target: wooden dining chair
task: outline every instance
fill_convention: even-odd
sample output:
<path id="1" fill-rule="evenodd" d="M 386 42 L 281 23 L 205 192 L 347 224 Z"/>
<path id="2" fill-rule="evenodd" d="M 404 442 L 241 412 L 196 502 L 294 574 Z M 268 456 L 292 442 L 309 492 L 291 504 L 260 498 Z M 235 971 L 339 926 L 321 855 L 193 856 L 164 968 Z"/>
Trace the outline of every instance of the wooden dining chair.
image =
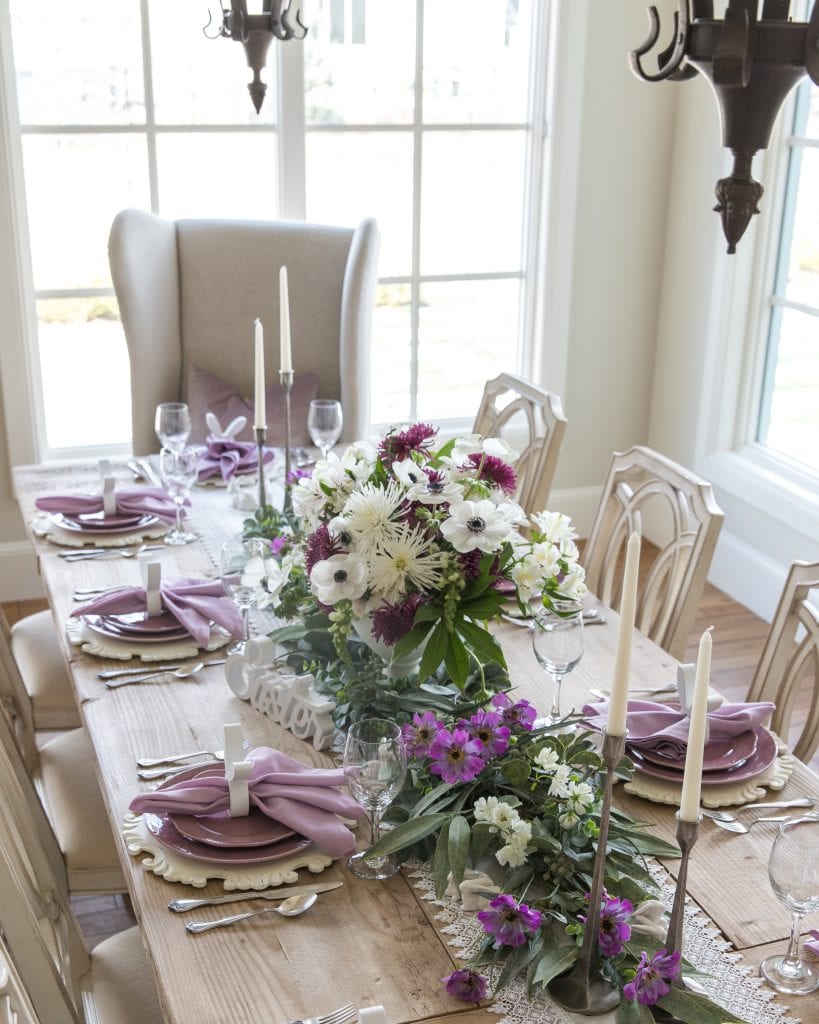
<path id="1" fill-rule="evenodd" d="M 117 850 L 94 769 L 93 751 L 85 730 L 81 728 L 61 732 L 41 745 L 36 741 L 28 696 L 5 670 L 5 659 L 0 658 L 0 745 L 8 761 L 14 766 L 19 786 L 25 793 L 29 813 L 47 842 L 49 836 L 64 860 L 69 889 L 74 895 L 124 892 L 126 888 Z"/>
<path id="2" fill-rule="evenodd" d="M 636 446 L 613 456 L 582 557 L 588 588 L 605 603 L 616 610 L 620 607 L 625 546 L 632 532 L 650 537 L 658 551 L 650 558 L 648 545 L 643 546 L 635 626 L 676 658 L 682 658 L 724 517 L 716 503 L 710 484 L 666 457 L 646 447 Z"/>
<path id="3" fill-rule="evenodd" d="M 486 437 L 500 437 L 521 453 L 514 466 L 517 476 L 516 499 L 528 514 L 546 509 L 567 422 L 560 398 L 516 376 L 504 373 L 486 383 L 474 426 L 474 432 Z"/>
<path id="4" fill-rule="evenodd" d="M 796 757 L 806 763 L 810 761 L 819 746 L 819 599 L 810 592 L 819 588 L 819 562 L 809 563 L 797 561 L 791 565 L 748 695 L 748 701 L 771 701 L 777 705 L 770 721 L 773 731 L 789 742 Z M 807 705 L 804 721 L 800 723 L 801 712 L 795 717 L 798 699 L 804 694 Z M 796 743 L 791 742 L 791 725 L 801 726 Z"/>
<path id="5" fill-rule="evenodd" d="M 31 704 L 34 728 L 40 730 L 58 730 L 76 728 L 81 722 L 70 679 L 58 638 L 53 617 L 49 608 L 26 616 L 11 626 L 0 608 L 0 655 L 8 672 L 17 677 Z"/>
<path id="6" fill-rule="evenodd" d="M 137 927 L 105 939 L 89 954 L 71 906 L 64 865 L 56 845 L 43 834 L 31 817 L 28 796 L 5 746 L 0 745 L 0 968 L 0 1021 L 40 1024 L 162 1024 L 163 1019 L 155 986 Z"/>

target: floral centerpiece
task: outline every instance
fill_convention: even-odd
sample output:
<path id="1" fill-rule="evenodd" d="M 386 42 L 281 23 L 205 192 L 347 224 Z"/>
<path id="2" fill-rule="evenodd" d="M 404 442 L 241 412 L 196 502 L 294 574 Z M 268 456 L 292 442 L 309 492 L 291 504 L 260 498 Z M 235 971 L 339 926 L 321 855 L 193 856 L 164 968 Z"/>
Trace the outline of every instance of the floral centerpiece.
<path id="1" fill-rule="evenodd" d="M 296 656 L 308 654 L 321 684 L 334 688 L 344 708 L 348 680 L 355 686 L 367 672 L 359 645 L 373 649 L 393 679 L 412 677 L 414 686 L 435 676 L 438 683 L 483 696 L 506 684 L 504 652 L 486 625 L 512 600 L 525 609 L 534 598 L 549 606 L 558 601 L 578 601 L 586 592 L 571 522 L 565 515 L 544 511 L 528 518 L 513 497 L 516 488 L 515 453 L 503 440 L 473 435 L 436 446 L 436 431 L 425 423 L 388 433 L 377 449 L 365 444 L 353 444 L 340 456 L 332 453 L 294 483 L 292 494 L 293 520 L 262 510 L 246 524 L 246 535 L 274 535 L 270 557 L 248 567 L 247 578 L 257 585 L 259 604 L 296 623 L 272 634 Z"/>

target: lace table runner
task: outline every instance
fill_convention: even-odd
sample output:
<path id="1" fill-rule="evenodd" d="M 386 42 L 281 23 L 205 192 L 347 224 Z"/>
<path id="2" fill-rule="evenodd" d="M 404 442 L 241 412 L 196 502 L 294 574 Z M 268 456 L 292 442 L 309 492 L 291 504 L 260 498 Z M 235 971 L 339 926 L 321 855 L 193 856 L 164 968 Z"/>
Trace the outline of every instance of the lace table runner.
<path id="1" fill-rule="evenodd" d="M 685 915 L 685 957 L 693 966 L 712 977 L 698 980 L 709 997 L 726 1009 L 726 1021 L 733 1015 L 752 1024 L 798 1024 L 798 1018 L 787 1015 L 788 1007 L 772 1003 L 773 993 L 761 989 L 762 979 L 752 976 L 753 968 L 741 963 L 741 955 L 735 951 L 698 907 L 688 903 Z M 486 934 L 475 914 L 463 910 L 459 902 L 449 898 L 435 899 L 433 874 L 427 867 L 416 862 L 410 866 L 410 878 L 425 900 L 440 907 L 435 919 L 444 923 L 443 934 L 451 937 L 449 943 L 462 959 L 468 959 L 477 949 Z M 528 999 L 524 982 L 515 981 L 507 986 L 487 1009 L 501 1016 L 500 1024 L 578 1024 L 591 1018 L 566 1012 L 547 998 Z M 661 886 L 660 898 L 670 910 L 674 893 L 674 884 L 660 864 L 652 863 L 650 869 Z M 595 1017 L 601 1024 L 614 1024 L 615 1013 Z"/>

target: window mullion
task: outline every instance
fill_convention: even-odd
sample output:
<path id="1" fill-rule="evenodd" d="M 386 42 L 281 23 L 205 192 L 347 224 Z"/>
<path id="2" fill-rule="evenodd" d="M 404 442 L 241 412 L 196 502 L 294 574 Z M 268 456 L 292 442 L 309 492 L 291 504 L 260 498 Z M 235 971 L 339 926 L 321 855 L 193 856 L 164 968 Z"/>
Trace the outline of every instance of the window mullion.
<path id="1" fill-rule="evenodd" d="M 421 202 L 423 147 L 423 75 L 424 61 L 423 44 L 425 0 L 416 0 L 416 19 L 413 138 L 412 252 L 411 263 L 411 294 L 410 415 L 411 420 L 417 419 L 418 411 L 419 354 L 420 308 L 420 258 L 421 236 Z"/>
<path id="2" fill-rule="evenodd" d="M 148 175 L 151 210 L 155 213 L 159 213 L 159 193 L 156 142 L 156 124 L 153 86 L 149 7 L 148 0 L 140 0 L 143 75 L 146 123 L 144 128 L 146 140 L 146 148 L 148 167 Z M 140 131 L 139 127 L 135 125 L 135 131 Z"/>

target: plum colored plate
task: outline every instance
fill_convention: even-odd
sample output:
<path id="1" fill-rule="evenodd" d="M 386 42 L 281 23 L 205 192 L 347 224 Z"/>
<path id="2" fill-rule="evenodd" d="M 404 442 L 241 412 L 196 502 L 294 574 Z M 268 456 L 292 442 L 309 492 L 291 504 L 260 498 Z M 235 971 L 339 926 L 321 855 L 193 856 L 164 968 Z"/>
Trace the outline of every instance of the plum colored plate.
<path id="1" fill-rule="evenodd" d="M 747 762 L 757 749 L 758 737 L 755 730 L 748 730 L 738 735 L 727 739 L 711 741 L 705 745 L 703 763 L 703 772 L 721 771 L 727 769 L 736 769 Z M 679 756 L 665 755 L 656 750 L 648 748 L 636 747 L 644 759 L 660 767 L 683 772 L 685 764 L 685 753 Z"/>
<path id="2" fill-rule="evenodd" d="M 136 633 L 127 631 L 106 622 L 106 617 L 97 615 L 86 615 L 82 617 L 85 623 L 92 631 L 111 639 L 124 640 L 138 644 L 148 644 L 163 643 L 188 637 L 189 633 L 183 626 L 179 626 L 178 632 L 165 631 L 157 634 L 147 633 Z"/>
<path id="3" fill-rule="evenodd" d="M 86 516 L 82 521 L 59 514 L 55 514 L 51 520 L 59 527 L 72 532 L 87 533 L 96 533 L 115 534 L 132 532 L 153 527 L 159 523 L 159 519 L 155 515 L 146 514 L 135 517 L 127 517 L 127 523 L 113 526 L 103 526 L 101 518 L 95 521 Z"/>
<path id="4" fill-rule="evenodd" d="M 160 843 L 180 854 L 210 863 L 223 864 L 257 864 L 285 858 L 301 851 L 311 844 L 311 840 L 297 834 L 268 845 L 250 848 L 246 847 L 217 847 L 186 838 L 176 829 L 168 813 L 144 813 L 143 819 L 148 830 Z"/>
<path id="5" fill-rule="evenodd" d="M 115 514 L 106 515 L 103 511 L 92 513 L 63 513 L 63 518 L 78 527 L 85 529 L 101 530 L 127 526 L 132 526 L 144 517 L 145 513 L 133 513 Z"/>
<path id="6" fill-rule="evenodd" d="M 101 618 L 107 626 L 111 626 L 124 632 L 135 634 L 145 634 L 176 633 L 186 630 L 170 611 L 163 611 L 159 616 L 148 616 L 147 612 L 140 612 L 102 615 Z"/>
<path id="7" fill-rule="evenodd" d="M 757 738 L 757 745 L 753 754 L 740 766 L 734 769 L 729 768 L 703 773 L 702 782 L 704 786 L 722 784 L 751 778 L 766 770 L 775 760 L 777 752 L 776 742 L 767 730 L 760 726 L 755 731 Z M 682 774 L 680 770 L 668 767 L 661 767 L 645 759 L 644 752 L 627 746 L 626 753 L 634 762 L 640 772 L 647 775 L 676 782 L 682 782 Z"/>

